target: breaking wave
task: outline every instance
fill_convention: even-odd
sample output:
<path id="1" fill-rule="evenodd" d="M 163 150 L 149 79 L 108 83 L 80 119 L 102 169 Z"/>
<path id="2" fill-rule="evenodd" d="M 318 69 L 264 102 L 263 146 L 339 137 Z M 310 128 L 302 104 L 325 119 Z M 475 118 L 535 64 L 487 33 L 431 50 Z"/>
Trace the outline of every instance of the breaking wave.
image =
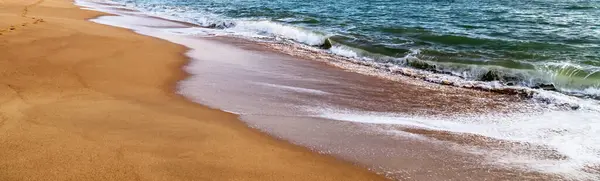
<path id="1" fill-rule="evenodd" d="M 190 34 L 198 33 L 205 29 L 211 29 L 206 33 L 213 33 L 217 30 L 222 33 L 238 36 L 273 40 L 277 42 L 289 42 L 292 47 L 308 49 L 347 63 L 372 68 L 382 72 L 411 77 L 434 83 L 522 96 L 541 103 L 549 108 L 545 112 L 507 115 L 478 115 L 471 117 L 438 118 L 434 117 L 412 117 L 407 115 L 355 112 L 328 112 L 325 108 L 315 111 L 322 117 L 331 119 L 384 124 L 399 124 L 434 130 L 481 135 L 501 140 L 529 143 L 547 146 L 564 156 L 559 159 L 519 158 L 502 157 L 507 163 L 525 165 L 539 170 L 562 173 L 579 177 L 597 177 L 597 173 L 590 175 L 583 170 L 589 168 L 596 169 L 600 163 L 598 156 L 600 149 L 598 139 L 590 139 L 600 136 L 598 117 L 600 106 L 597 100 L 583 99 L 567 95 L 576 95 L 582 97 L 598 98 L 600 94 L 598 82 L 600 70 L 592 66 L 587 67 L 582 65 L 563 62 L 527 63 L 519 68 L 491 64 L 466 64 L 449 61 L 437 62 L 429 60 L 422 49 L 403 48 L 401 43 L 392 45 L 379 45 L 367 46 L 340 36 L 334 36 L 267 20 L 234 20 L 222 18 L 215 15 L 207 15 L 200 18 L 193 16 L 187 17 L 178 13 L 161 16 L 196 24 L 202 28 Z M 279 88 L 316 94 L 328 94 L 321 91 L 280 85 Z M 455 37 L 444 37 L 446 43 L 454 41 Z M 479 40 L 474 40 L 468 44 L 480 44 Z"/>
<path id="2" fill-rule="evenodd" d="M 405 48 L 402 43 L 381 45 L 361 39 L 350 38 L 339 35 L 311 30 L 285 23 L 292 22 L 302 22 L 315 23 L 319 20 L 307 18 L 281 18 L 273 20 L 267 19 L 230 18 L 185 7 L 177 7 L 166 5 L 124 3 L 125 6 L 162 17 L 197 24 L 201 29 L 191 34 L 221 34 L 279 42 L 289 42 L 321 48 L 322 52 L 352 59 L 354 63 L 382 68 L 394 73 L 400 73 L 396 70 L 391 70 L 390 67 L 403 67 L 415 69 L 420 71 L 405 71 L 401 74 L 416 77 L 405 72 L 419 72 L 419 77 L 426 77 L 427 81 L 451 85 L 461 84 L 461 87 L 476 87 L 469 84 L 485 84 L 485 90 L 498 89 L 503 89 L 496 92 L 523 94 L 519 91 L 505 91 L 506 87 L 521 87 L 557 91 L 565 94 L 588 98 L 600 99 L 600 68 L 593 66 L 587 66 L 557 61 L 535 62 L 524 62 L 517 60 L 512 60 L 510 64 L 481 60 L 486 58 L 464 53 L 450 54 L 432 49 Z M 493 48 L 498 46 L 507 47 L 512 50 L 520 50 L 528 48 L 545 49 L 557 49 L 562 47 L 557 45 L 528 42 L 517 43 L 499 40 L 450 35 L 436 35 L 423 29 L 405 28 L 385 28 L 381 30 L 388 33 L 414 35 L 419 41 L 410 41 L 404 42 L 414 44 L 431 42 L 464 46 L 487 46 Z M 469 62 L 449 60 L 439 60 L 441 57 L 462 57 L 466 59 L 472 58 L 477 60 Z M 536 56 L 524 53 L 514 56 L 524 58 Z M 443 77 L 443 80 L 433 79 L 429 77 Z M 458 82 L 468 82 L 468 86 Z M 438 74 L 449 75 L 440 76 Z"/>

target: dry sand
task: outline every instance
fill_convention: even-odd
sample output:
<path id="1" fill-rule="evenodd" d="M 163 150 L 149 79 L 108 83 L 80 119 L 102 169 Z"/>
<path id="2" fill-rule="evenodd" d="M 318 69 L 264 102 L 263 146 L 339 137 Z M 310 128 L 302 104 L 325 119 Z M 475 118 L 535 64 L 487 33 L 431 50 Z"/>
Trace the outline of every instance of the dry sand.
<path id="1" fill-rule="evenodd" d="M 135 34 L 127 30 L 92 23 L 85 20 L 102 14 L 96 12 L 81 10 L 68 0 L 0 0 L 0 181 L 19 180 L 383 180 L 383 178 L 364 169 L 269 137 L 264 134 L 248 128 L 233 115 L 192 103 L 173 93 L 177 82 L 186 76 L 180 69 L 186 62 L 184 47 L 160 40 Z"/>

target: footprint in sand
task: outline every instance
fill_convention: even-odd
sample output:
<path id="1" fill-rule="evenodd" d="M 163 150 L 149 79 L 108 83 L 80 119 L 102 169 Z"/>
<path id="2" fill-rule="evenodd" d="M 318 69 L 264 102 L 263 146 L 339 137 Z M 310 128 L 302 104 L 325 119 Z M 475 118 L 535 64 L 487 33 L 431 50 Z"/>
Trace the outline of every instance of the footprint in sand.
<path id="1" fill-rule="evenodd" d="M 37 20 L 32 23 L 34 24 L 46 22 L 42 19 L 35 19 Z"/>
<path id="2" fill-rule="evenodd" d="M 28 8 L 31 7 L 35 6 L 43 2 L 45 0 L 39 0 L 39 1 L 33 4 L 26 7 L 22 10 L 21 15 L 23 17 L 27 17 L 28 11 L 29 11 Z M 3 32 L 8 32 L 17 30 L 16 29 L 16 27 L 14 27 L 19 25 L 14 25 L 4 30 L 0 30 L 0 35 L 3 35 Z M 29 17 L 33 20 L 35 20 L 32 24 L 42 23 L 46 21 L 45 20 L 41 18 Z M 28 23 L 24 23 L 20 25 L 23 27 L 24 27 L 28 25 Z"/>

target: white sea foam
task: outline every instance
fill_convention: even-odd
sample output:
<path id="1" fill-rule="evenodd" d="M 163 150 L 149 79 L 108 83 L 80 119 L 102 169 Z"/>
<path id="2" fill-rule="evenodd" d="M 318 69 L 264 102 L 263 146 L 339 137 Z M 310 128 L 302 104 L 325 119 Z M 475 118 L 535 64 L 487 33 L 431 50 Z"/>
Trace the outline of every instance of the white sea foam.
<path id="1" fill-rule="evenodd" d="M 573 94 L 591 95 L 596 97 L 600 98 L 600 87 L 598 88 L 590 87 L 582 90 L 574 90 L 564 89 L 561 91 L 569 92 Z"/>
<path id="2" fill-rule="evenodd" d="M 330 48 L 331 53 L 341 56 L 347 57 L 350 58 L 360 58 L 357 52 L 347 47 L 338 45 L 336 46 L 334 46 Z"/>
<path id="3" fill-rule="evenodd" d="M 312 31 L 307 30 L 297 27 L 289 26 L 274 22 L 264 20 L 266 21 L 240 21 L 236 22 L 234 27 L 228 28 L 227 27 L 226 31 L 230 31 L 234 33 L 241 33 L 263 35 L 269 35 L 280 38 L 284 39 L 288 39 L 292 40 L 309 45 L 322 45 L 326 38 L 326 35 L 322 35 Z"/>
<path id="4" fill-rule="evenodd" d="M 286 25 L 276 22 L 265 20 L 261 20 L 233 19 L 210 13 L 186 9 L 186 7 L 177 7 L 157 5 L 145 6 L 142 4 L 128 3 L 126 7 L 134 8 L 148 14 L 173 20 L 182 21 L 197 24 L 204 27 L 208 27 L 215 26 L 221 29 L 221 33 L 227 33 L 230 35 L 235 35 L 260 38 L 271 37 L 290 40 L 309 45 L 321 45 L 327 37 L 326 35 L 298 27 Z M 207 31 L 215 31 L 207 29 Z"/>
<path id="5" fill-rule="evenodd" d="M 132 2 L 123 4 L 128 8 L 140 10 L 144 13 L 169 19 L 197 24 L 204 27 L 217 27 L 216 29 L 210 28 L 199 28 L 183 31 L 173 31 L 182 34 L 206 36 L 207 35 L 228 35 L 263 39 L 290 40 L 302 44 L 313 46 L 322 45 L 329 34 L 310 30 L 296 26 L 267 20 L 255 19 L 235 19 L 183 6 L 177 6 L 137 3 Z M 527 87 L 535 87 L 541 84 L 553 84 L 559 90 L 565 93 L 589 95 L 590 91 L 581 91 L 589 88 L 600 89 L 600 83 L 589 81 L 581 81 L 571 76 L 579 71 L 589 72 L 584 80 L 597 71 L 563 62 L 559 63 L 545 62 L 531 64 L 536 70 L 513 69 L 496 66 L 469 65 L 435 62 L 426 62 L 435 66 L 436 71 L 459 77 L 468 82 L 478 80 L 490 70 L 497 70 L 500 76 L 504 76 L 512 80 L 502 83 Z M 359 63 L 377 67 L 391 67 L 373 60 L 378 59 L 367 55 L 362 51 L 342 45 L 336 44 L 329 50 L 324 51 L 343 57 L 355 59 Z M 405 57 L 396 57 L 378 56 L 378 58 L 384 57 L 383 62 L 396 62 L 394 66 L 411 67 L 406 64 L 407 57 L 420 61 L 417 57 L 418 53 L 411 52 Z M 445 76 L 434 76 L 446 79 L 455 79 Z M 592 94 L 591 97 L 600 97 L 598 94 Z M 281 19 L 288 22 L 294 19 Z M 441 82 L 436 79 L 430 82 Z M 568 69 L 572 66 L 576 69 Z M 423 72 L 430 74 L 432 72 Z"/>
<path id="6" fill-rule="evenodd" d="M 495 152 L 489 155 L 497 163 L 503 163 L 507 165 L 531 169 L 537 171 L 561 174 L 571 178 L 588 179 L 598 179 L 600 176 L 583 171 L 590 166 L 600 166 L 600 139 L 596 139 L 600 136 L 600 112 L 592 111 L 553 111 L 537 113 L 504 115 L 485 115 L 445 118 L 408 116 L 392 113 L 380 113 L 353 111 L 345 111 L 319 108 L 311 110 L 323 117 L 330 119 L 365 123 L 386 124 L 394 124 L 425 129 L 461 133 L 466 133 L 480 135 L 492 138 L 514 142 L 521 142 L 547 146 L 557 151 L 568 158 L 564 160 L 540 159 L 540 157 L 506 153 L 502 154 Z"/>
<path id="7" fill-rule="evenodd" d="M 297 92 L 307 93 L 312 94 L 324 95 L 331 94 L 331 93 L 320 90 L 314 89 L 306 88 L 291 86 L 279 85 L 275 84 L 265 83 L 255 82 L 255 84 L 265 86 L 286 90 Z"/>
<path id="8" fill-rule="evenodd" d="M 475 134 L 508 141 L 523 142 L 547 146 L 557 151 L 561 154 L 567 156 L 567 160 L 545 160 L 519 155 L 514 155 L 510 157 L 494 157 L 496 162 L 519 166 L 539 171 L 563 174 L 576 178 L 589 179 L 594 179 L 598 177 L 582 171 L 586 166 L 600 166 L 600 107 L 597 101 L 577 98 L 554 92 L 521 88 L 534 92 L 533 96 L 534 100 L 540 100 L 545 105 L 554 105 L 559 106 L 565 104 L 578 106 L 578 110 L 548 109 L 544 112 L 529 114 L 488 115 L 467 116 L 448 118 L 405 116 L 400 114 L 331 110 L 326 109 L 310 110 L 322 117 L 337 120 L 383 124 L 396 124 L 427 129 L 463 133 Z M 372 67 L 381 67 L 432 82 L 444 83 L 462 87 L 480 87 L 490 89 L 507 88 L 497 82 L 466 81 L 455 76 L 440 74 L 433 74 L 422 71 L 394 65 L 385 65 L 381 63 L 370 62 Z M 276 87 L 288 90 L 318 93 L 325 93 L 321 91 L 288 86 L 274 85 Z M 302 35 L 291 39 L 297 41 L 316 41 L 318 35 Z M 119 22 L 115 19 L 110 19 L 106 22 L 115 23 L 125 27 L 136 24 L 134 19 L 127 19 L 127 22 Z M 99 5 L 85 4 L 85 1 L 77 1 L 78 5 L 96 8 L 106 12 L 112 12 L 109 8 L 104 9 Z M 271 30 L 268 27 L 266 32 L 283 35 L 300 30 Z M 147 34 L 143 28 L 137 27 L 129 27 L 143 34 Z M 332 49 L 332 53 L 339 52 L 344 49 Z M 347 57 L 353 57 L 354 54 L 346 52 Z M 598 93 L 595 88 L 588 91 Z M 187 30 L 180 30 L 185 34 Z M 281 27 L 273 26 L 275 29 Z"/>

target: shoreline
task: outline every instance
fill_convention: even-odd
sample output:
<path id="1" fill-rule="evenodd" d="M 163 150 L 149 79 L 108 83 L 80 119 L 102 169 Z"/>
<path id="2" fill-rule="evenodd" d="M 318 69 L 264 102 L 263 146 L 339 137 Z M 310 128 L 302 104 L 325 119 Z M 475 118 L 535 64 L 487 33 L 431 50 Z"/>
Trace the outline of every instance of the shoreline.
<path id="1" fill-rule="evenodd" d="M 510 151 L 533 151 L 520 156 L 531 156 L 535 158 L 541 156 L 557 162 L 570 158 L 552 149 L 526 143 L 505 141 L 461 130 L 468 127 L 446 130 L 444 119 L 439 120 L 434 117 L 421 117 L 417 115 L 428 114 L 445 116 L 449 119 L 462 118 L 460 114 L 477 113 L 491 109 L 500 112 L 509 112 L 526 107 L 516 106 L 518 98 L 424 82 L 410 77 L 390 81 L 373 72 L 347 72 L 343 64 L 338 64 L 327 57 L 275 46 L 227 37 L 216 38 L 170 35 L 171 31 L 189 26 L 180 22 L 149 16 L 124 9 L 113 9 L 129 15 L 97 16 L 87 20 L 100 24 L 115 26 L 128 33 L 109 33 L 91 28 L 98 26 L 70 21 L 79 18 L 65 13 L 52 13 L 43 8 L 36 8 L 41 12 L 53 15 L 64 28 L 56 26 L 49 30 L 58 30 L 64 33 L 71 31 L 89 30 L 54 39 L 59 45 L 46 45 L 51 50 L 60 52 L 61 57 L 52 59 L 51 65 L 70 59 L 73 52 L 65 53 L 61 51 L 85 50 L 79 47 L 69 46 L 72 39 L 90 36 L 103 37 L 90 42 L 109 44 L 114 38 L 121 43 L 107 49 L 121 49 L 126 51 L 98 52 L 92 53 L 110 60 L 116 57 L 122 61 L 102 64 L 98 58 L 90 63 L 76 63 L 66 71 L 77 70 L 75 74 L 84 88 L 110 97 L 112 101 L 127 101 L 137 109 L 145 120 L 148 115 L 173 113 L 175 117 L 183 119 L 199 119 L 203 122 L 206 116 L 180 105 L 179 102 L 220 114 L 224 113 L 235 118 L 224 121 L 206 121 L 209 127 L 232 126 L 236 132 L 246 132 L 277 146 L 290 150 L 327 159 L 351 169 L 356 169 L 356 165 L 397 180 L 430 180 L 434 179 L 493 180 L 519 179 L 532 180 L 559 180 L 571 178 L 526 167 L 504 167 L 503 163 L 510 165 L 515 158 L 501 158 L 510 155 Z M 241 166 L 246 170 L 245 155 L 255 155 L 234 152 L 225 158 L 243 156 L 241 163 L 236 160 L 232 168 L 236 170 Z M 143 52 L 144 43 L 155 41 L 183 50 L 172 51 L 157 43 Z M 168 137 L 183 137 L 185 145 L 191 137 L 165 129 Z M 478 153 L 489 149 L 502 152 L 505 148 L 509 153 L 486 155 Z M 164 80 L 157 90 L 146 88 L 158 82 L 152 79 Z M 162 70 L 161 63 L 171 70 L 156 76 L 153 71 Z M 124 126 L 133 124 L 127 121 L 122 124 L 115 124 L 117 133 Z M 6 84 L 17 92 L 21 92 L 22 85 Z M 59 0 L 48 0 L 47 4 L 55 9 Z M 415 118 L 407 125 L 392 122 Z M 168 100 L 157 99 L 157 95 L 168 94 Z M 164 62 L 157 60 L 166 58 L 180 60 Z M 515 144 L 525 150 L 510 150 Z M 286 168 L 275 168 L 270 164 L 264 168 L 281 170 Z M 150 58 L 153 65 L 147 66 L 145 58 Z M 539 156 L 536 149 L 548 149 Z M 116 72 L 111 72 L 108 67 L 118 67 Z M 489 160 L 488 156 L 494 156 L 501 160 Z M 186 121 L 175 118 L 177 125 Z M 317 175 L 318 179 L 327 180 L 326 176 Z M 147 113 L 136 108 L 158 112 Z M 162 79 L 160 75 L 168 75 L 168 80 Z M 187 167 L 199 166 L 188 162 Z M 76 98 L 87 97 L 78 93 Z M 222 139 L 221 143 L 234 141 Z M 228 164 L 216 161 L 217 165 Z M 185 159 L 191 158 L 186 152 Z M 178 53 L 169 55 L 163 52 Z M 25 98 L 33 95 L 23 94 Z M 87 45 L 79 42 L 80 47 Z M 37 53 L 53 55 L 47 52 Z M 159 124 L 153 119 L 153 125 Z M 170 128 L 174 127 L 163 121 Z M 499 166 L 495 161 L 502 161 Z M 524 114 L 520 116 L 536 116 Z M 59 96 L 58 100 L 65 101 Z"/>
<path id="2" fill-rule="evenodd" d="M 0 177 L 4 180 L 70 180 L 157 180 L 216 179 L 271 180 L 276 179 L 305 180 L 386 180 L 382 177 L 356 166 L 329 156 L 317 154 L 305 148 L 273 138 L 259 131 L 249 128 L 234 115 L 193 103 L 174 93 L 177 82 L 187 75 L 179 68 L 187 63 L 182 46 L 153 38 L 136 34 L 128 30 L 93 23 L 85 20 L 104 14 L 82 10 L 65 0 L 45 0 L 27 10 L 30 15 L 42 18 L 46 21 L 38 26 L 32 24 L 1 35 L 3 63 L 7 65 L 1 82 L 8 84 L 1 89 L 0 110 L 2 117 L 0 128 L 0 143 L 7 146 L 0 150 Z M 11 9 L 19 9 L 29 1 L 9 1 L 2 1 L 9 4 Z M 13 16 L 9 13 L 0 15 L 6 20 Z M 137 56 L 144 52 L 152 55 Z"/>
<path id="3" fill-rule="evenodd" d="M 456 150 L 454 144 L 432 144 L 430 139 L 422 142 L 409 139 L 405 135 L 399 140 L 390 135 L 386 136 L 367 132 L 359 129 L 341 130 L 337 127 L 352 127 L 354 124 L 338 123 L 327 123 L 331 121 L 353 121 L 346 116 L 361 116 L 353 113 L 337 115 L 334 111 L 332 116 L 322 120 L 293 111 L 287 110 L 286 104 L 296 104 L 298 98 L 309 101 L 333 92 L 323 100 L 325 104 L 341 103 L 354 108 L 352 100 L 336 100 L 335 95 L 352 95 L 366 98 L 365 101 L 375 98 L 374 102 L 356 105 L 356 108 L 367 108 L 373 106 L 369 111 L 393 111 L 441 114 L 452 110 L 483 111 L 487 107 L 496 105 L 505 110 L 514 98 L 500 96 L 494 93 L 488 93 L 429 83 L 416 82 L 410 78 L 401 80 L 399 84 L 378 78 L 350 72 L 309 59 L 299 59 L 286 53 L 271 50 L 269 46 L 258 45 L 242 40 L 230 39 L 223 43 L 207 41 L 205 37 L 181 36 L 162 32 L 174 29 L 165 19 L 148 17 L 140 18 L 137 13 L 126 12 L 120 16 L 99 17 L 93 22 L 131 29 L 140 34 L 153 36 L 186 46 L 194 50 L 185 54 L 194 61 L 184 69 L 195 75 L 182 81 L 183 88 L 179 92 L 195 102 L 242 115 L 242 120 L 253 127 L 287 141 L 373 168 L 379 168 L 377 172 L 402 180 L 409 180 L 461 178 L 467 180 L 487 179 L 492 180 L 516 179 L 539 180 L 558 179 L 563 177 L 548 173 L 540 173 L 529 168 L 499 166 L 489 162 L 482 154 L 463 153 L 466 150 Z M 453 136 L 443 131 L 424 130 L 415 132 L 418 137 L 446 140 L 449 135 L 454 142 L 465 143 L 472 139 L 461 134 Z M 382 96 L 391 96 L 400 101 L 387 108 L 375 105 L 390 98 Z M 337 90 L 339 86 L 363 89 L 367 92 L 357 92 L 346 90 Z M 374 114 L 371 119 L 390 119 L 383 115 Z M 328 142 L 349 142 L 330 147 Z M 402 125 L 389 131 L 404 132 Z M 359 147 L 370 148 L 371 151 L 361 153 Z M 419 96 L 418 92 L 436 95 L 441 96 Z M 391 166 L 391 170 L 380 170 L 382 165 Z M 510 155 L 490 155 L 499 158 Z M 234 97 L 223 99 L 213 99 L 216 97 Z M 378 127 L 377 123 L 364 125 Z M 453 106 L 440 107 L 443 103 Z M 263 110 L 256 110 L 251 107 L 259 107 Z M 277 74 L 282 80 L 272 76 Z M 361 127 L 361 123 L 353 126 Z M 487 106 L 481 107 L 481 103 Z M 427 104 L 433 102 L 438 104 Z"/>

